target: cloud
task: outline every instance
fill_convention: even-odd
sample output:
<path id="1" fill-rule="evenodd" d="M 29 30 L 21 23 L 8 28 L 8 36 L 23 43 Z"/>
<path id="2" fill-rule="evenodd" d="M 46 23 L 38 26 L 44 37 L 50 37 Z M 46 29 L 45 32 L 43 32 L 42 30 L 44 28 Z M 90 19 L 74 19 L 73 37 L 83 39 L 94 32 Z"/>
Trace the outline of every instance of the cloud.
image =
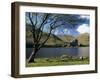
<path id="1" fill-rule="evenodd" d="M 67 34 L 68 30 L 69 29 L 56 29 L 56 31 L 55 29 L 53 33 L 56 35 L 62 35 Z"/>
<path id="2" fill-rule="evenodd" d="M 63 30 L 65 34 L 68 30 L 66 29 L 65 29 Z"/>
<path id="3" fill-rule="evenodd" d="M 88 16 L 84 15 L 79 16 L 82 18 L 90 19 L 90 16 L 86 15 Z"/>
<path id="4" fill-rule="evenodd" d="M 90 27 L 86 24 L 82 24 L 84 25 L 80 25 L 77 30 L 79 33 L 89 33 L 90 28 L 89 30 Z"/>
<path id="5" fill-rule="evenodd" d="M 53 32 L 55 33 L 53 34 L 58 35 L 59 33 L 59 31 L 57 30 Z"/>

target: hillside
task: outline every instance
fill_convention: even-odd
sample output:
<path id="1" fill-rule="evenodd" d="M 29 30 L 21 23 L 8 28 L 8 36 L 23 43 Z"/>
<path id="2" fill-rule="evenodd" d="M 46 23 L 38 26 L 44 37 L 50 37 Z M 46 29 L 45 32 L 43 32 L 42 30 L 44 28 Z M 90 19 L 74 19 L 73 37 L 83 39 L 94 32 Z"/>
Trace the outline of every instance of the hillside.
<path id="1" fill-rule="evenodd" d="M 64 45 L 65 42 L 70 42 L 74 40 L 75 39 L 79 40 L 78 41 L 78 44 L 81 46 L 89 46 L 89 34 L 87 33 L 82 34 L 78 35 L 80 36 L 74 37 L 70 35 L 57 35 L 51 34 L 51 35 L 45 44 L 45 45 L 52 46 L 59 46 Z M 32 33 L 30 32 L 31 28 L 29 25 L 27 28 L 26 26 L 26 45 L 32 45 L 33 41 L 32 40 Z M 42 36 L 41 42 L 45 40 L 47 35 L 48 34 L 44 32 Z"/>
<path id="2" fill-rule="evenodd" d="M 58 45 L 62 45 L 64 42 L 62 39 L 53 34 L 51 34 L 49 38 L 45 44 L 46 45 L 52 45 L 50 46 L 56 45 L 54 46 Z M 26 45 L 29 45 L 27 46 L 31 45 L 31 47 L 33 42 L 32 39 L 31 27 L 28 25 L 27 24 L 26 31 Z M 43 33 L 40 43 L 44 41 L 47 37 L 48 34 L 44 32 Z"/>
<path id="3" fill-rule="evenodd" d="M 64 41 L 65 42 L 70 42 L 75 38 L 73 36 L 69 35 L 62 35 L 64 36 L 59 35 L 58 37 Z"/>
<path id="4" fill-rule="evenodd" d="M 89 34 L 87 33 L 83 33 L 85 34 L 79 34 L 81 35 L 77 36 L 78 43 L 82 45 L 87 45 L 88 47 L 89 43 Z"/>
<path id="5" fill-rule="evenodd" d="M 65 42 L 63 40 L 56 36 L 52 34 L 51 35 L 45 44 L 46 45 L 61 45 Z"/>

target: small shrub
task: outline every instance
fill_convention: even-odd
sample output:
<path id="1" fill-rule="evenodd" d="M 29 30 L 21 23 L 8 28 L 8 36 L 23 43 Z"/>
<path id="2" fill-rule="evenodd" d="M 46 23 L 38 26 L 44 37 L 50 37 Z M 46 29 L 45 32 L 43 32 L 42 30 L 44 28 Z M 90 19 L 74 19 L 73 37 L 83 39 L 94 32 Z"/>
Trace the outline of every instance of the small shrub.
<path id="1" fill-rule="evenodd" d="M 46 61 L 50 61 L 50 59 L 49 58 L 45 58 Z"/>

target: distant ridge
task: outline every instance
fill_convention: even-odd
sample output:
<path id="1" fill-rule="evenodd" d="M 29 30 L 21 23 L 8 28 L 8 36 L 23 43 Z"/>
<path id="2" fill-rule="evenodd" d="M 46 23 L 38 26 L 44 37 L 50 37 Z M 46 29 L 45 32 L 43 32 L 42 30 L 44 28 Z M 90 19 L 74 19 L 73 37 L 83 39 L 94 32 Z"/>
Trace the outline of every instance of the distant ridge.
<path id="1" fill-rule="evenodd" d="M 89 33 L 82 33 L 84 34 L 80 34 L 77 36 L 76 37 L 71 35 L 57 35 L 51 34 L 51 35 L 45 44 L 46 45 L 62 45 L 66 42 L 70 42 L 75 39 L 79 40 L 78 41 L 78 44 L 85 45 L 89 45 Z M 32 45 L 33 44 L 32 37 L 32 33 L 30 31 L 31 28 L 28 24 L 27 26 L 29 27 L 26 27 L 26 45 Z M 43 40 L 45 40 L 47 34 L 48 33 L 44 32 L 42 38 L 41 42 Z"/>

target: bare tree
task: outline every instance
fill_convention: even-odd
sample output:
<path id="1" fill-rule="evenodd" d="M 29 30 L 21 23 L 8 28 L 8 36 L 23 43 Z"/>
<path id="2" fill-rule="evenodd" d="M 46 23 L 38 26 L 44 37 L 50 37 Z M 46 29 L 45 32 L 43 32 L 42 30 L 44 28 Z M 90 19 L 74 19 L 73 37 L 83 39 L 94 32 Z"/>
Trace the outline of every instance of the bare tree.
<path id="1" fill-rule="evenodd" d="M 58 27 L 64 24 L 60 21 L 60 18 L 61 16 L 49 14 L 48 13 L 42 14 L 44 13 L 30 13 L 30 11 L 27 15 L 27 16 L 29 19 L 28 20 L 32 27 L 31 31 L 32 35 L 33 39 L 32 37 L 33 41 L 33 48 L 34 46 L 33 51 L 29 58 L 28 62 L 35 62 L 34 59 L 36 54 L 40 49 L 46 42 L 49 38 L 53 30 Z M 46 32 L 48 32 L 46 36 L 45 40 L 42 40 L 42 37 L 44 32 L 43 31 L 45 27 L 48 27 L 48 31 Z"/>
<path id="2" fill-rule="evenodd" d="M 72 25 L 72 27 L 76 27 L 76 26 L 81 24 L 85 22 L 83 21 L 87 21 L 85 19 L 83 20 L 82 18 L 81 20 L 79 15 L 74 18 L 72 15 L 55 14 L 43 13 L 37 13 L 27 12 L 26 15 L 26 24 L 30 24 L 31 25 L 31 29 L 33 44 L 33 51 L 30 56 L 28 60 L 29 64 L 31 62 L 35 62 L 34 60 L 37 53 L 41 48 L 42 47 L 43 47 L 45 43 L 46 43 L 53 31 L 54 30 L 59 27 L 61 28 L 61 26 L 64 27 L 71 28 Z M 45 29 L 47 29 L 46 33 L 47 31 L 46 38 L 44 39 L 42 39 L 42 37 L 44 33 Z"/>

